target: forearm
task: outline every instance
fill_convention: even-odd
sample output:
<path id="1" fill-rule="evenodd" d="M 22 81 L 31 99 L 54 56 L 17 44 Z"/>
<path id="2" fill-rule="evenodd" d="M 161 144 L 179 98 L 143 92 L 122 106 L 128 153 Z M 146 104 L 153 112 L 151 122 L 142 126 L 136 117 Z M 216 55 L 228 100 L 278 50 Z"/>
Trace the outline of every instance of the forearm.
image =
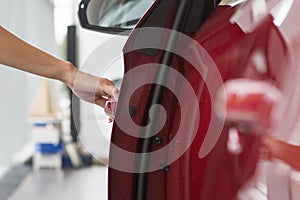
<path id="1" fill-rule="evenodd" d="M 45 77 L 59 80 L 65 83 L 75 74 L 76 74 L 76 70 L 72 64 L 68 62 L 58 59 L 34 47 L 23 41 L 4 29 L 5 28 L 0 27 L 0 63 L 17 69 L 38 75 Z"/>
<path id="2" fill-rule="evenodd" d="M 32 46 L 18 38 L 0 26 L 0 63 L 20 70 L 45 77 L 59 80 L 67 84 L 72 91 L 79 97 L 88 102 L 97 104 L 103 107 L 108 97 L 117 96 L 117 91 L 113 83 L 109 80 L 104 78 L 100 78 L 87 73 L 81 72 L 74 67 L 71 63 L 56 58 Z"/>

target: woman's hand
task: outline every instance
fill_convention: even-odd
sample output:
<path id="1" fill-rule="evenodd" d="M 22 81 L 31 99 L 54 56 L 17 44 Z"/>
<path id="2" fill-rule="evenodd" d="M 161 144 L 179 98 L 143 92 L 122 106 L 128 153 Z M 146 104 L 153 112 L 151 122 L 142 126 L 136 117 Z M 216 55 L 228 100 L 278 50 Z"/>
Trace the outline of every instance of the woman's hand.
<path id="1" fill-rule="evenodd" d="M 96 104 L 102 107 L 104 107 L 106 102 L 108 98 L 117 97 L 118 97 L 119 91 L 114 85 L 111 81 L 105 78 L 100 78 L 90 74 L 80 71 L 74 67 L 67 73 L 66 83 L 76 96 L 88 102 Z"/>

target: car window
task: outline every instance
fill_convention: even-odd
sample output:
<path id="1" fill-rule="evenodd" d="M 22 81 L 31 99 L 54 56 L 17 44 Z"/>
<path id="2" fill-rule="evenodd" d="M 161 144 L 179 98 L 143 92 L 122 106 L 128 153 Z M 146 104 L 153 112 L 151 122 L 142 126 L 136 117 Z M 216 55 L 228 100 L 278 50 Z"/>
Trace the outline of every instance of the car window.
<path id="1" fill-rule="evenodd" d="M 89 5 L 89 9 L 94 11 L 88 13 L 94 13 L 89 16 L 89 21 L 92 25 L 96 25 L 102 27 L 120 28 L 129 29 L 133 28 L 138 21 L 145 13 L 155 0 L 102 0 L 98 1 L 93 1 L 96 3 Z"/>

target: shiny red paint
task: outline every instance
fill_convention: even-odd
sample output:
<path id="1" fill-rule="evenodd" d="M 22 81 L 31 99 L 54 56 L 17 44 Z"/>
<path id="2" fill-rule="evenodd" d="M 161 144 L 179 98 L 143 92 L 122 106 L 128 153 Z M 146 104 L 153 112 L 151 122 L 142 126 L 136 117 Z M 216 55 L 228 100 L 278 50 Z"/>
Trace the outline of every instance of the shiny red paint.
<path id="1" fill-rule="evenodd" d="M 234 199 L 239 190 L 253 174 L 258 157 L 260 141 L 259 135 L 252 133 L 239 133 L 242 151 L 237 154 L 229 151 L 227 145 L 230 126 L 224 125 L 220 138 L 210 153 L 205 158 L 199 159 L 199 152 L 205 138 L 212 114 L 211 105 L 212 104 L 208 89 L 202 76 L 196 71 L 192 65 L 180 57 L 175 55 L 172 62 L 171 66 L 182 74 L 190 83 L 198 97 L 200 114 L 201 118 L 196 137 L 189 148 L 181 157 L 166 168 L 148 173 L 145 199 L 150 200 L 197 200 L 201 199 L 224 200 Z M 195 34 L 186 32 L 206 50 L 218 68 L 224 82 L 231 79 L 243 77 L 268 81 L 280 84 L 277 80 L 280 66 L 280 61 L 285 56 L 285 45 L 277 28 L 273 25 L 271 15 L 250 34 L 245 34 L 237 24 L 233 24 L 228 21 L 235 11 L 237 7 L 219 6 Z M 109 200 L 135 200 L 137 193 L 137 180 L 138 174 L 125 172 L 109 168 Z M 163 145 L 153 145 L 152 151 L 162 148 L 171 141 L 178 128 L 181 116 L 179 112 L 179 104 L 172 91 L 166 90 L 163 97 L 162 104 L 166 109 L 168 116 L 165 126 L 156 136 L 162 139 Z M 138 110 L 132 118 L 136 124 L 143 126 L 143 110 L 151 107 L 147 100 L 151 93 L 151 85 L 146 85 L 136 90 L 130 101 L 130 105 Z M 134 152 L 141 152 L 141 140 L 124 133 L 115 123 L 112 134 L 112 143 L 127 151 Z M 137 51 L 132 51 L 124 55 L 125 63 L 125 73 L 137 66 L 148 63 L 160 63 L 163 51 L 158 50 L 153 57 Z M 267 62 L 267 69 L 265 73 L 258 72 L 252 62 L 253 54 L 258 50 L 264 54 Z M 126 105 L 122 105 L 122 100 L 126 94 L 126 86 L 130 79 L 124 79 L 120 94 L 117 114 L 121 115 Z M 176 12 L 178 1 L 173 1 L 170 5 L 167 23 L 164 27 L 169 28 Z M 142 27 L 147 22 L 147 18 L 161 1 L 156 1 L 154 5 L 142 19 L 137 27 Z M 133 48 L 135 37 L 130 36 L 125 49 Z M 118 160 L 117 152 L 110 151 L 110 160 Z M 186 54 L 193 48 L 186 46 Z M 272 58 L 276 53 L 276 63 Z M 181 88 L 183 96 L 186 88 Z M 135 160 L 128 160 L 129 163 Z"/>

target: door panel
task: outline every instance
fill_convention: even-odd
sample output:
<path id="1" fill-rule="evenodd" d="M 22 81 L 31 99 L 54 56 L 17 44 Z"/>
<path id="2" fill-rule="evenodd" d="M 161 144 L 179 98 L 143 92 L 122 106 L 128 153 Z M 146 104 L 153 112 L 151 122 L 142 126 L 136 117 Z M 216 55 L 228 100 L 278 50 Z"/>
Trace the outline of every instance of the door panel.
<path id="1" fill-rule="evenodd" d="M 193 200 L 204 199 L 234 199 L 238 191 L 254 173 L 259 151 L 260 138 L 257 134 L 249 132 L 237 132 L 241 149 L 238 153 L 228 150 L 229 135 L 232 127 L 227 124 L 222 124 L 222 131 L 212 150 L 203 159 L 198 155 L 206 137 L 216 111 L 212 110 L 213 97 L 204 75 L 199 73 L 191 63 L 179 55 L 171 54 L 169 58 L 169 66 L 181 74 L 175 77 L 174 87 L 180 94 L 187 108 L 194 108 L 188 113 L 182 113 L 180 101 L 172 91 L 165 87 L 159 88 L 162 92 L 160 104 L 164 107 L 167 115 L 163 128 L 154 136 L 147 138 L 135 137 L 122 130 L 118 123 L 114 123 L 112 138 L 113 144 L 129 152 L 142 153 L 154 152 L 167 147 L 171 149 L 163 154 L 165 162 L 158 163 L 153 156 L 141 160 L 134 156 L 126 158 L 122 157 L 117 149 L 111 147 L 110 156 L 109 181 L 109 199 L 137 200 L 176 200 L 189 199 Z M 267 60 L 267 73 L 261 73 L 255 70 L 252 63 L 253 53 L 257 50 L 263 51 L 266 58 L 276 49 L 283 49 L 277 59 L 283 58 L 285 48 L 280 35 L 270 16 L 250 34 L 244 33 L 238 25 L 228 21 L 235 12 L 236 7 L 220 6 L 210 15 L 205 14 L 196 26 L 198 31 L 194 33 L 193 25 L 186 26 L 195 16 L 194 1 L 186 1 L 185 10 L 177 30 L 192 37 L 206 52 L 197 52 L 192 44 L 178 47 L 187 55 L 205 56 L 213 61 L 211 66 L 216 66 L 223 82 L 235 78 L 243 77 L 276 81 L 280 65 Z M 152 122 L 148 117 L 157 86 L 156 84 L 146 84 L 139 87 L 130 97 L 129 108 L 124 99 L 128 98 L 128 93 L 136 79 L 148 79 L 157 80 L 158 71 L 152 70 L 147 74 L 140 73 L 140 77 L 126 76 L 130 71 L 145 64 L 154 63 L 163 63 L 166 56 L 169 52 L 156 49 L 136 49 L 137 43 L 144 42 L 145 38 L 151 41 L 151 37 L 143 35 L 143 31 L 132 32 L 124 48 L 125 74 L 120 94 L 117 115 L 120 119 L 129 114 L 137 126 L 144 127 Z M 141 20 L 135 30 L 142 27 L 162 27 L 174 30 L 177 15 L 182 5 L 181 1 L 171 0 L 157 1 Z M 190 128 L 186 125 L 186 140 L 174 140 L 179 129 L 182 118 L 190 118 L 190 127 L 196 126 L 197 130 L 195 137 L 189 132 Z M 180 80 L 181 75 L 188 81 L 198 99 L 197 109 L 189 104 L 188 88 Z M 158 45 L 165 46 L 169 44 L 170 40 L 169 31 L 161 32 Z M 192 143 L 179 158 L 169 163 L 169 159 L 173 157 L 177 150 L 190 142 Z M 157 164 L 157 170 L 151 170 L 143 173 L 138 170 L 144 163 L 147 169 L 153 165 Z M 198 11 L 211 7 L 210 1 L 202 1 Z M 122 166 L 126 162 L 130 163 L 132 171 L 123 170 L 114 166 Z M 201 118 L 199 122 L 192 117 L 199 110 Z M 138 131 L 132 135 L 142 136 L 144 132 Z M 278 42 L 270 49 L 270 42 L 274 45 L 273 40 Z M 159 13 L 163 13 L 162 18 L 158 19 Z M 155 65 L 149 65 L 149 70 L 152 66 L 156 70 Z M 208 71 L 210 71 L 209 65 L 205 65 Z M 272 33 L 272 40 L 267 39 Z M 174 77 L 165 76 L 168 80 Z M 156 116 L 159 122 L 162 117 Z M 163 70 L 163 66 L 158 66 Z"/>

